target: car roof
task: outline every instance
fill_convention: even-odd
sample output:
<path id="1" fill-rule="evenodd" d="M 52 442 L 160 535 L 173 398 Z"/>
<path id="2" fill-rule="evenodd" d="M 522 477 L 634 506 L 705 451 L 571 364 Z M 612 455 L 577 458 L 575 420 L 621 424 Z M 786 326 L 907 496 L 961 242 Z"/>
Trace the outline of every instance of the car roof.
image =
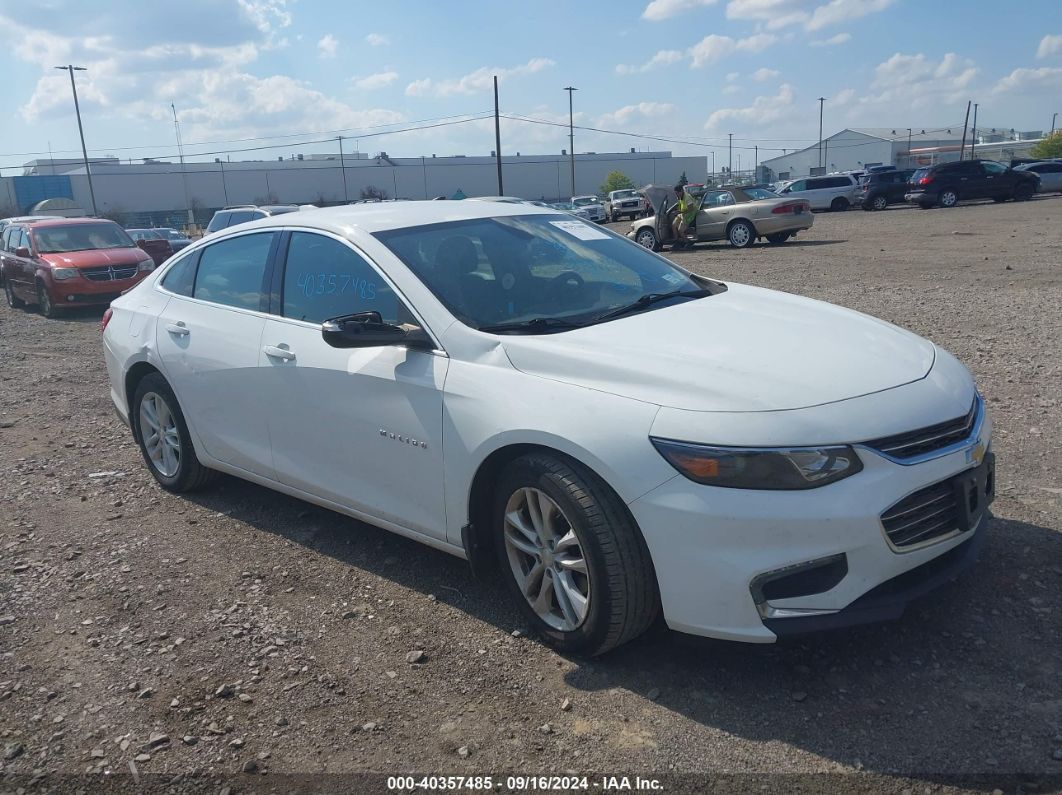
<path id="1" fill-rule="evenodd" d="M 369 233 L 449 222 L 524 215 L 557 215 L 555 211 L 525 203 L 493 202 L 462 200 L 441 200 L 437 201 L 401 201 L 328 207 L 260 219 L 227 228 L 225 232 L 264 228 L 295 226 L 313 228 L 345 236 L 357 230 Z"/>
<path id="2" fill-rule="evenodd" d="M 115 222 L 108 219 L 88 217 L 58 218 L 52 218 L 28 222 L 26 224 L 32 228 L 60 227 L 68 225 L 97 224 L 109 224 L 117 226 Z"/>

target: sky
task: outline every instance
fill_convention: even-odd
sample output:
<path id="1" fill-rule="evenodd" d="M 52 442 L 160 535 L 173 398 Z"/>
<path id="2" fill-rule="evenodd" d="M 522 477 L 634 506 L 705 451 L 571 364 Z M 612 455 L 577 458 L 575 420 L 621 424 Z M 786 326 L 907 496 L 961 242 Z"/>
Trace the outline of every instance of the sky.
<path id="1" fill-rule="evenodd" d="M 817 142 L 821 95 L 826 136 L 846 127 L 938 128 L 962 126 L 967 100 L 979 103 L 978 126 L 1048 131 L 1054 112 L 1062 112 L 1062 1 L 1023 0 L 1019 20 L 996 0 L 954 2 L 907 0 L 539 0 L 533 2 L 406 0 L 185 0 L 169 3 L 121 0 L 0 0 L 0 70 L 7 113 L 0 127 L 0 174 L 10 176 L 28 159 L 81 155 L 68 74 L 53 67 L 70 63 L 87 68 L 76 75 L 87 146 L 95 156 L 176 158 L 173 104 L 188 159 L 270 159 L 335 150 L 342 135 L 344 150 L 399 156 L 488 155 L 494 148 L 493 75 L 499 78 L 503 154 L 557 153 L 568 147 L 568 85 L 574 93 L 575 151 L 665 150 L 726 160 L 730 133 L 736 155 L 763 159 Z"/>

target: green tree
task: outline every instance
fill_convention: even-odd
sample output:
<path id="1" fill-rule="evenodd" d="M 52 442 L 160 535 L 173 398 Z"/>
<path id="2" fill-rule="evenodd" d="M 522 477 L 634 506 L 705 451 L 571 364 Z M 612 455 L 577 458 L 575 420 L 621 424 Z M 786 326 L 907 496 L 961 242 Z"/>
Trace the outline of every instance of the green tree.
<path id="1" fill-rule="evenodd" d="M 615 170 L 608 173 L 604 183 L 600 188 L 601 195 L 606 195 L 612 191 L 628 189 L 632 189 L 636 187 L 631 179 L 621 171 Z"/>
<path id="2" fill-rule="evenodd" d="M 1030 156 L 1043 159 L 1062 157 L 1062 129 L 1048 136 L 1031 148 Z"/>
<path id="3" fill-rule="evenodd" d="M 685 185 L 689 184 L 688 178 L 683 170 L 681 175 L 677 184 L 681 186 L 685 186 Z"/>

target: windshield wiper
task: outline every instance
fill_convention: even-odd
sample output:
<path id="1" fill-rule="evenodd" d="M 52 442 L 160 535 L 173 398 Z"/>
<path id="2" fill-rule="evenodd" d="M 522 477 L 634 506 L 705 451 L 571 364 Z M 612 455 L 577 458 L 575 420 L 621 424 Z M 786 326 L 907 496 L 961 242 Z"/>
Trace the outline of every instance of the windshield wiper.
<path id="1" fill-rule="evenodd" d="M 537 317 L 528 320 L 481 326 L 477 330 L 489 333 L 521 332 L 528 333 L 547 333 L 551 331 L 557 331 L 580 328 L 586 325 L 556 317 Z"/>
<path id="2" fill-rule="evenodd" d="M 633 302 L 595 317 L 593 322 L 599 322 L 609 320 L 642 310 L 656 303 L 674 298 L 698 298 L 712 294 L 708 289 L 686 290 L 680 289 L 664 293 L 649 293 L 641 296 Z"/>

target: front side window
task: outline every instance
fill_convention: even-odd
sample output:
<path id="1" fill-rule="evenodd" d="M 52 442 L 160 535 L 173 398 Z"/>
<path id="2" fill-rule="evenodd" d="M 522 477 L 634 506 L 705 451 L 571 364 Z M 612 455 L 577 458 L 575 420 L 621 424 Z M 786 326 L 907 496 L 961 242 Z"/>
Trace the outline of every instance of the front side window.
<path id="1" fill-rule="evenodd" d="M 34 235 L 39 253 L 59 253 L 89 250 L 99 250 L 135 247 L 135 243 L 123 229 L 114 223 L 88 223 L 57 226 L 40 227 L 36 229 Z"/>
<path id="2" fill-rule="evenodd" d="M 294 232 L 288 247 L 283 287 L 283 317 L 319 324 L 328 319 L 368 311 L 379 311 L 383 322 L 398 323 L 409 321 L 408 313 L 400 311 L 400 302 L 392 289 L 369 262 L 348 246 L 332 238 L 310 233 Z"/>
<path id="3" fill-rule="evenodd" d="M 982 161 L 982 166 L 987 174 L 996 175 L 1005 173 L 1006 167 L 999 163 L 992 161 Z"/>
<path id="4" fill-rule="evenodd" d="M 245 235 L 220 241 L 202 249 L 194 286 L 194 298 L 237 308 L 259 311 L 263 309 L 263 298 L 267 292 L 264 283 L 269 254 L 275 232 Z"/>
<path id="5" fill-rule="evenodd" d="M 797 192 L 807 190 L 809 185 L 809 181 L 805 180 L 797 180 L 785 189 L 789 192 Z"/>
<path id="6" fill-rule="evenodd" d="M 460 321 L 477 328 L 532 322 L 543 328 L 558 321 L 579 325 L 606 319 L 601 316 L 650 295 L 703 291 L 703 286 L 659 256 L 571 215 L 529 215 L 474 219 L 379 232 L 374 235 L 420 278 Z"/>

